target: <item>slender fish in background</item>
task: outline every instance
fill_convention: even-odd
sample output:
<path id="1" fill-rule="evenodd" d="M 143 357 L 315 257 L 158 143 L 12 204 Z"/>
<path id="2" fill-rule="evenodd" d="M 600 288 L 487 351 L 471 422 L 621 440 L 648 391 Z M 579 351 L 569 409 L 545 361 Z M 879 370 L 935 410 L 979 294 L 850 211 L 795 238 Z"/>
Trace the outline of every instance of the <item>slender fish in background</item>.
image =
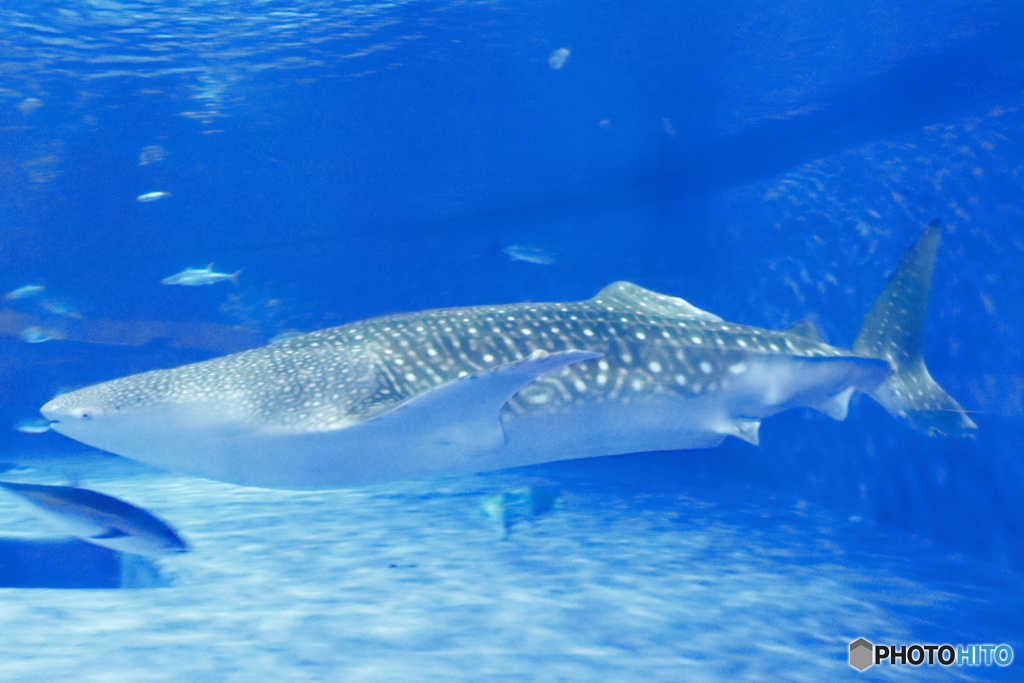
<path id="1" fill-rule="evenodd" d="M 555 256 L 551 252 L 538 248 L 526 246 L 513 245 L 501 249 L 511 260 L 528 262 L 539 265 L 551 265 L 555 263 Z"/>
<path id="2" fill-rule="evenodd" d="M 852 351 L 822 343 L 804 326 L 780 332 L 728 322 L 679 298 L 656 293 L 627 282 L 613 282 L 587 301 L 476 306 L 391 315 L 313 332 L 288 341 L 198 363 L 124 377 L 58 396 L 40 409 L 56 431 L 96 447 L 156 466 L 243 485 L 290 489 L 330 489 L 370 482 L 485 471 L 566 459 L 649 451 L 714 447 L 730 435 L 757 445 L 760 420 L 791 408 L 809 406 L 842 421 L 854 391 L 866 392 L 898 419 L 929 434 L 969 435 L 977 428 L 958 404 L 930 377 L 921 354 L 921 334 L 939 232 L 935 225 L 926 229 L 864 319 Z"/>
<path id="3" fill-rule="evenodd" d="M 158 191 L 142 194 L 136 197 L 136 201 L 142 203 L 148 203 L 172 196 L 170 192 Z"/>
<path id="4" fill-rule="evenodd" d="M 237 285 L 237 278 L 241 271 L 239 270 L 232 274 L 220 273 L 213 271 L 213 261 L 205 268 L 186 268 L 185 270 L 168 277 L 161 280 L 161 284 L 172 285 L 196 286 L 213 284 L 225 280 L 230 280 Z"/>
<path id="5" fill-rule="evenodd" d="M 4 298 L 10 300 L 20 299 L 35 296 L 45 290 L 45 285 L 25 285 L 5 294 Z"/>
<path id="6" fill-rule="evenodd" d="M 0 486 L 30 505 L 36 514 L 59 527 L 63 531 L 88 542 L 118 551 L 153 556 L 159 556 L 187 551 L 190 547 L 171 527 L 145 510 L 113 497 L 91 490 L 77 487 L 25 484 L 0 481 Z"/>
<path id="7" fill-rule="evenodd" d="M 551 69 L 557 70 L 563 68 L 567 62 L 571 53 L 568 48 L 559 48 L 552 52 L 548 59 L 548 63 Z"/>
<path id="8" fill-rule="evenodd" d="M 20 432 L 30 434 L 38 434 L 50 431 L 51 427 L 50 421 L 43 418 L 34 418 L 21 420 L 14 424 L 14 429 Z"/>
<path id="9" fill-rule="evenodd" d="M 53 329 L 47 329 L 37 326 L 31 326 L 21 331 L 20 336 L 22 340 L 28 343 L 42 343 L 47 341 L 63 339 L 64 335 L 61 331 Z"/>
<path id="10" fill-rule="evenodd" d="M 82 315 L 65 302 L 59 301 L 42 301 L 41 306 L 48 312 L 66 317 L 80 319 Z"/>

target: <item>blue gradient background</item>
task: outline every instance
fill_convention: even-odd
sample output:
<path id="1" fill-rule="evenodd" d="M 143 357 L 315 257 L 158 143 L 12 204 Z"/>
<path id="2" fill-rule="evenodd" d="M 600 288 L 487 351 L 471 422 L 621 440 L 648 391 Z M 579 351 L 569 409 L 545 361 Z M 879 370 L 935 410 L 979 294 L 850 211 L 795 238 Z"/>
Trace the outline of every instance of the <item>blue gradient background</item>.
<path id="1" fill-rule="evenodd" d="M 717 449 L 608 459 L 622 473 L 651 466 L 681 491 L 693 483 L 723 491 L 751 486 L 765 495 L 802 500 L 903 542 L 1015 575 L 1024 570 L 1022 302 L 1024 298 L 1024 8 L 1016 2 L 650 2 L 412 3 L 376 9 L 383 21 L 321 43 L 301 28 L 221 37 L 215 47 L 165 52 L 184 72 L 145 71 L 131 60 L 118 77 L 94 53 L 160 56 L 143 37 L 173 31 L 173 9 L 208 17 L 211 34 L 222 6 L 244 15 L 294 7 L 283 3 L 169 3 L 162 19 L 125 19 L 134 9 L 108 10 L 143 29 L 124 43 L 89 53 L 52 40 L 114 31 L 111 17 L 65 25 L 57 4 L 18 2 L 5 6 L 23 18 L 0 28 L 0 182 L 0 290 L 36 282 L 83 313 L 81 319 L 48 318 L 31 300 L 0 301 L 0 421 L 28 418 L 57 391 L 158 367 L 170 367 L 258 345 L 286 329 L 310 330 L 388 313 L 458 305 L 588 298 L 610 281 L 623 279 L 688 300 L 731 321 L 774 328 L 811 318 L 834 345 L 849 346 L 863 315 L 922 226 L 937 216 L 944 222 L 924 347 L 929 369 L 980 425 L 976 440 L 939 440 L 911 432 L 863 396 L 842 424 L 806 410 L 766 420 L 759 448 L 731 439 Z M 0 428 L 0 461 L 47 457 L 80 448 L 57 434 L 28 435 Z M 160 278 L 212 262 L 224 273 L 241 269 L 240 283 L 191 288 L 161 286 Z M 68 339 L 30 346 L 17 336 L 28 323 L 59 326 Z M 510 260 L 501 250 L 523 244 L 553 253 L 552 266 Z M 139 154 L 146 145 L 161 145 L 167 158 L 140 166 Z M 550 69 L 547 55 L 560 46 L 572 50 L 564 69 Z M 145 205 L 133 197 L 157 189 L 173 196 Z M 28 96 L 45 105 L 25 114 L 16 106 Z"/>

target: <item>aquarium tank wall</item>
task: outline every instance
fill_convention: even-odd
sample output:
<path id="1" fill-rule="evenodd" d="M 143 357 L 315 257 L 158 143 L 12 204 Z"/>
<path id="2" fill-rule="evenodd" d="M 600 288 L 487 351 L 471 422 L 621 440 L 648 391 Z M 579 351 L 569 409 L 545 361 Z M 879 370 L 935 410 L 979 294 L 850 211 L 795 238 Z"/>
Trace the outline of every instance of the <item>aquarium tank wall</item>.
<path id="1" fill-rule="evenodd" d="M 0 679 L 7 680 L 589 680 L 1019 680 L 1022 642 L 1024 333 L 1024 8 L 1014 1 L 712 2 L 541 2 L 429 0 L 372 4 L 326 0 L 11 0 L 0 9 L 0 481 L 39 487 L 0 490 Z M 939 238 L 917 353 L 976 429 L 958 437 L 913 428 L 867 395 L 897 361 L 853 348 L 863 319 L 929 224 Z M 645 432 L 647 394 L 733 406 L 753 357 L 785 360 L 787 386 L 810 382 L 817 348 L 834 348 L 862 374 L 845 415 L 798 401 L 771 416 L 733 408 L 721 431 L 679 441 Z M 111 429 L 110 451 L 69 436 L 43 404 L 98 383 L 242 353 L 271 362 L 199 371 L 203 408 Z M 334 411 L 279 458 L 261 455 L 272 419 L 260 412 L 258 439 L 218 426 L 193 436 L 194 424 L 251 409 L 251 388 L 325 381 L 326 368 L 384 368 L 396 394 L 336 393 L 306 407 Z M 392 322 L 368 323 L 378 345 L 324 330 L 393 314 L 516 304 L 507 361 L 470 359 L 477 330 L 462 313 L 434 313 L 438 337 L 394 337 L 413 356 L 438 348 L 452 360 L 425 389 L 385 359 Z M 251 472 L 287 473 L 333 450 L 310 436 L 377 421 L 385 435 L 335 448 L 377 478 L 289 488 Z M 580 304 L 622 280 L 670 298 L 616 299 L 622 322 Z M 953 647 L 955 661 L 913 664 L 878 648 Z M 551 433 L 513 427 L 552 400 Z M 458 446 L 462 465 L 419 468 L 419 462 Z M 332 344 L 315 371 L 301 364 L 318 339 Z M 500 456 L 525 433 L 533 460 Z M 638 349 L 685 348 L 690 360 L 665 360 Z M 606 371 L 636 354 L 642 378 Z M 754 350 L 735 345 L 766 330 L 780 331 Z M 120 411 L 145 393 L 131 388 L 109 404 Z M 135 450 L 171 453 L 158 468 Z M 696 412 L 678 403 L 679 434 Z M 377 402 L 360 413 L 343 402 L 352 398 Z M 548 346 L 517 327 L 527 317 Z M 159 376 L 186 386 L 191 370 Z M 489 418 L 461 420 L 489 402 Z M 602 321 L 595 335 L 573 316 Z"/>

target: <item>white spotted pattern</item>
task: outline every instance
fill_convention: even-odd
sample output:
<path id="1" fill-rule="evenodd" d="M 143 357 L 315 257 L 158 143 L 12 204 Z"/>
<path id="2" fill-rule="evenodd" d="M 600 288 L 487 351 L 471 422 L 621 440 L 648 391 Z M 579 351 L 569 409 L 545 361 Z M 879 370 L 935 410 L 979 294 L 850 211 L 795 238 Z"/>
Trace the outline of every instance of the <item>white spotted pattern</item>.
<path id="1" fill-rule="evenodd" d="M 522 360 L 538 348 L 550 352 L 577 349 L 604 354 L 596 363 L 580 363 L 534 381 L 509 401 L 504 410 L 513 414 L 538 410 L 555 410 L 572 402 L 606 401 L 627 387 L 631 396 L 673 392 L 686 396 L 721 389 L 724 379 L 744 373 L 751 357 L 776 353 L 784 345 L 795 356 L 852 356 L 850 352 L 786 333 L 732 325 L 681 300 L 648 291 L 628 283 L 614 283 L 592 300 L 572 303 L 503 305 L 433 310 L 366 320 L 298 336 L 281 343 L 170 370 L 159 370 L 89 387 L 110 409 L 161 402 L 182 402 L 200 398 L 229 408 L 242 419 L 293 429 L 314 431 L 335 428 L 384 413 L 401 402 L 440 385 Z"/>

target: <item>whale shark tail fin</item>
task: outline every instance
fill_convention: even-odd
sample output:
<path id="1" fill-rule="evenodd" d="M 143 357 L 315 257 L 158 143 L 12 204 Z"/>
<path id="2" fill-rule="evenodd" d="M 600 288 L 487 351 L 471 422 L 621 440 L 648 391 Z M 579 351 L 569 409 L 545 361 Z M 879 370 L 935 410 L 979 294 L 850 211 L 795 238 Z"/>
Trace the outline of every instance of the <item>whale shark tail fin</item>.
<path id="1" fill-rule="evenodd" d="M 977 427 L 960 406 L 929 374 L 921 352 L 923 327 L 935 256 L 940 234 L 939 220 L 935 219 L 926 228 L 916 242 L 906 254 L 897 270 L 865 316 L 853 346 L 853 351 L 860 355 L 886 360 L 894 371 L 887 379 L 868 393 L 892 415 L 915 429 L 934 435 L 972 436 Z"/>

